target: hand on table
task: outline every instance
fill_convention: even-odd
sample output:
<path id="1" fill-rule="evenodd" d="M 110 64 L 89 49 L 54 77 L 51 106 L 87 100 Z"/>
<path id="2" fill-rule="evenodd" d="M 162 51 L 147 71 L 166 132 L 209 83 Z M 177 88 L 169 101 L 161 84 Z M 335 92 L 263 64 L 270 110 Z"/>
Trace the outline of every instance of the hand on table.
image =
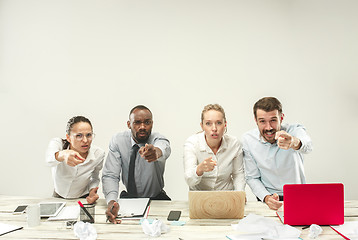
<path id="1" fill-rule="evenodd" d="M 268 205 L 270 209 L 275 210 L 277 210 L 283 205 L 282 202 L 279 201 L 279 197 L 277 193 L 272 194 L 274 195 L 266 195 L 264 199 L 264 202 Z"/>
<path id="2" fill-rule="evenodd" d="M 112 200 L 108 203 L 108 207 L 105 213 L 106 213 L 107 219 L 108 220 L 112 223 L 115 224 L 120 224 L 121 222 L 121 220 L 116 218 L 118 215 L 119 208 L 120 208 L 118 203 L 116 201 Z"/>

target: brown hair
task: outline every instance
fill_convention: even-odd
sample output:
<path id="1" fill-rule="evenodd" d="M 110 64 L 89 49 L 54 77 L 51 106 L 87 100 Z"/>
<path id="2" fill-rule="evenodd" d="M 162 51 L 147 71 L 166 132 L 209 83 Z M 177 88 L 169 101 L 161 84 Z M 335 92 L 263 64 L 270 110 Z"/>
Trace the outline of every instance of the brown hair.
<path id="1" fill-rule="evenodd" d="M 215 110 L 222 113 L 223 115 L 223 117 L 226 123 L 226 121 L 225 112 L 223 108 L 218 104 L 210 104 L 206 105 L 202 111 L 201 118 L 201 122 L 203 122 L 204 118 L 204 113 L 211 110 Z"/>
<path id="2" fill-rule="evenodd" d="M 90 120 L 83 116 L 74 116 L 76 117 L 72 117 L 68 122 L 67 121 L 66 132 L 69 136 L 72 129 L 73 125 L 79 122 L 84 122 L 88 123 L 91 127 L 93 129 L 92 125 L 90 121 Z M 63 145 L 63 150 L 67 149 L 70 144 L 67 140 L 68 139 L 62 139 Z"/>
<path id="3" fill-rule="evenodd" d="M 260 109 L 265 111 L 266 112 L 275 111 L 273 110 L 278 110 L 279 114 L 283 113 L 282 112 L 282 105 L 278 99 L 274 97 L 265 97 L 263 98 L 262 98 L 256 102 L 253 108 L 255 119 L 257 118 L 257 109 Z"/>

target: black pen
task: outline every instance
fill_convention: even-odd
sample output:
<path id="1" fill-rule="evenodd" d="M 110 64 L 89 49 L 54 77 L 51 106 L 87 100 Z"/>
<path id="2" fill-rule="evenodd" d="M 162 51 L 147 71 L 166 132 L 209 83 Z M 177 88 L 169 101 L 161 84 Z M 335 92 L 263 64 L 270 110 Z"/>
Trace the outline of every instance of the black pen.
<path id="1" fill-rule="evenodd" d="M 111 208 L 110 212 L 111 214 L 114 207 L 114 203 Z M 106 223 L 107 222 L 109 221 L 109 216 L 107 215 Z"/>
<path id="2" fill-rule="evenodd" d="M 112 212 L 112 211 L 114 207 L 114 203 L 111 208 L 110 213 L 114 214 Z M 109 216 L 107 215 L 106 223 L 107 222 L 109 221 Z M 115 216 L 115 219 L 119 219 L 121 218 L 117 216 L 116 218 Z"/>
<path id="3" fill-rule="evenodd" d="M 93 223 L 94 223 L 94 220 L 92 216 L 87 210 L 81 202 L 82 201 L 78 201 L 78 203 L 87 216 L 90 218 L 90 222 Z"/>

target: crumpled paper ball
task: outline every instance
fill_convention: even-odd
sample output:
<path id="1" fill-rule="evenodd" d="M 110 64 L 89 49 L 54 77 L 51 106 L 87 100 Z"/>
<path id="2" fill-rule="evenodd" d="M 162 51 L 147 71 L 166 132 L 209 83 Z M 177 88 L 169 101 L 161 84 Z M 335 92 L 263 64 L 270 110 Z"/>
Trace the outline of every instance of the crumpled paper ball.
<path id="1" fill-rule="evenodd" d="M 321 234 L 323 230 L 322 229 L 319 225 L 313 224 L 310 227 L 309 236 L 308 234 L 309 238 L 313 239 L 317 238 L 319 234 Z"/>
<path id="2" fill-rule="evenodd" d="M 160 220 L 155 220 L 150 224 L 148 220 L 146 219 L 145 218 L 141 224 L 143 231 L 146 234 L 153 237 L 158 237 L 163 233 L 164 233 L 168 232 L 170 228 Z"/>
<path id="3" fill-rule="evenodd" d="M 97 233 L 95 228 L 94 227 L 94 226 L 87 222 L 87 223 L 82 222 L 84 221 L 78 221 L 74 226 L 74 232 L 75 236 L 79 238 L 81 240 L 96 240 L 97 238 Z"/>

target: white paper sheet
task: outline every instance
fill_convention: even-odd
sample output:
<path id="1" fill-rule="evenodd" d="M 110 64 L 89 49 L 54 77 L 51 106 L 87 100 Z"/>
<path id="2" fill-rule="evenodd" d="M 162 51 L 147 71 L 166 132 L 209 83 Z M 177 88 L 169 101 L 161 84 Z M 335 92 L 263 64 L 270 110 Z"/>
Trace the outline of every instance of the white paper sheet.
<path id="1" fill-rule="evenodd" d="M 120 208 L 118 215 L 120 217 L 142 217 L 146 214 L 146 209 L 150 200 L 149 198 L 122 198 L 124 199 L 119 199 L 118 204 L 119 202 Z"/>
<path id="2" fill-rule="evenodd" d="M 73 206 L 67 206 L 62 209 L 57 216 L 48 218 L 49 221 L 73 220 L 77 220 L 79 216 L 80 212 L 80 207 L 75 205 Z"/>
<path id="3" fill-rule="evenodd" d="M 352 240 L 358 240 L 358 221 L 348 221 L 343 224 L 344 225 L 335 226 L 331 226 L 331 228 L 332 228 L 347 238 L 348 238 Z"/>
<path id="4" fill-rule="evenodd" d="M 0 224 L 0 236 L 13 231 L 18 230 L 23 228 L 24 227 L 20 227 L 18 226 L 12 225 L 1 223 Z"/>

